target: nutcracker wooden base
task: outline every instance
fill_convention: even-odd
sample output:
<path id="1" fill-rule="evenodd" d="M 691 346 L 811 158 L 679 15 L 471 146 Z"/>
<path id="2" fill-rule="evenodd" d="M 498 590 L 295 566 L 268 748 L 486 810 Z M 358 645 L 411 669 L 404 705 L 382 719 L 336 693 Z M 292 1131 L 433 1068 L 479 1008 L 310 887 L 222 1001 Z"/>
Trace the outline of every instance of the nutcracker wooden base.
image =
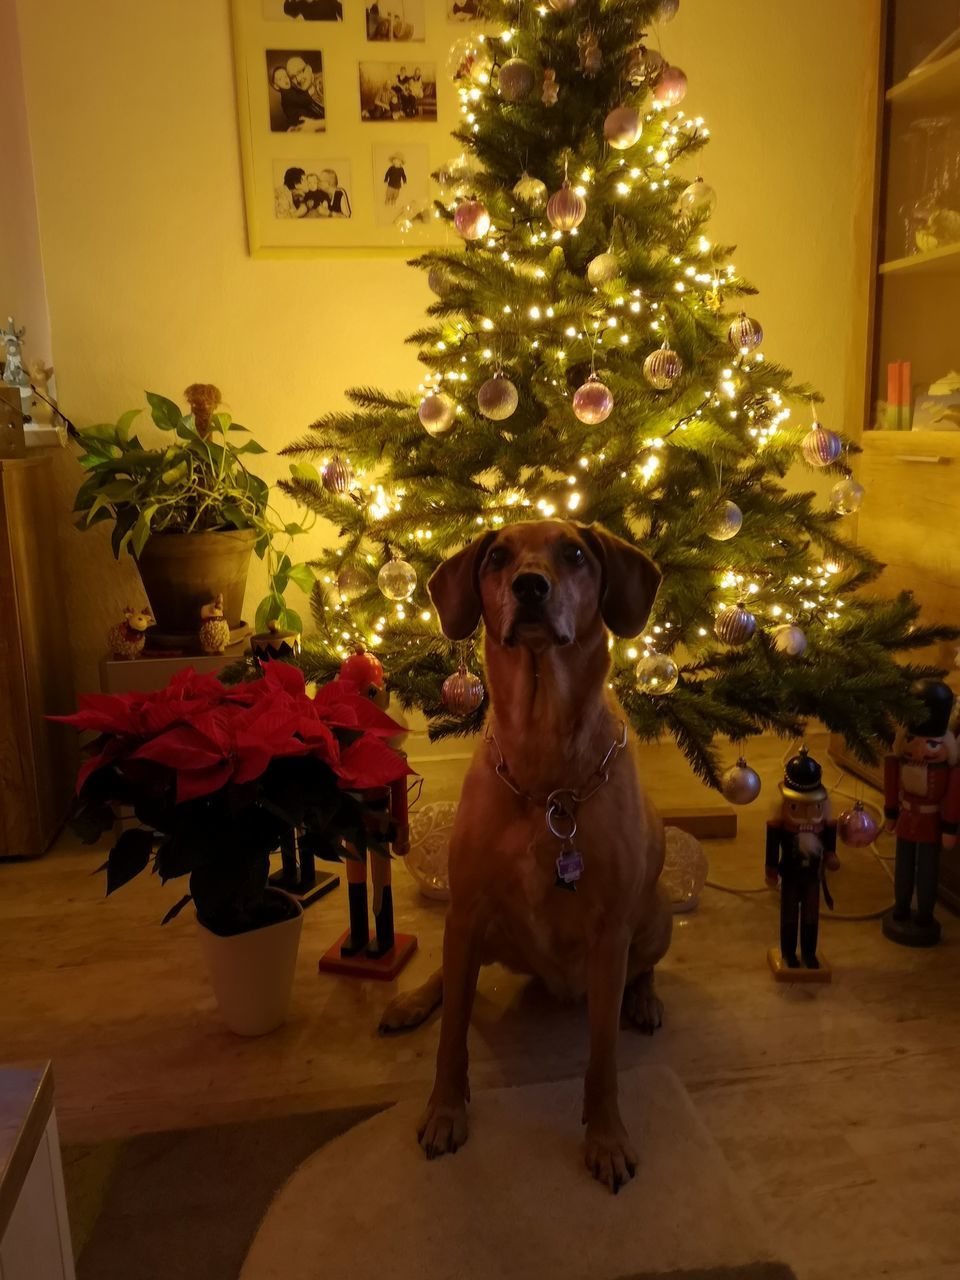
<path id="1" fill-rule="evenodd" d="M 940 943 L 941 929 L 940 922 L 935 919 L 920 923 L 914 914 L 903 920 L 895 919 L 893 908 L 882 916 L 882 931 L 885 937 L 901 945 L 918 948 L 933 947 Z"/>
<path id="2" fill-rule="evenodd" d="M 329 972 L 351 977 L 390 981 L 397 977 L 409 961 L 417 947 L 417 939 L 415 935 L 396 934 L 393 948 L 379 956 L 370 956 L 363 952 L 348 956 L 342 955 L 342 948 L 351 936 L 348 928 L 321 958 L 318 964 L 318 972 Z"/>
<path id="3" fill-rule="evenodd" d="M 776 981 L 786 983 L 828 983 L 832 981 L 832 970 L 822 955 L 817 956 L 819 968 L 813 969 L 806 967 L 802 962 L 796 967 L 788 966 L 779 948 L 771 947 L 767 954 L 769 966 Z"/>

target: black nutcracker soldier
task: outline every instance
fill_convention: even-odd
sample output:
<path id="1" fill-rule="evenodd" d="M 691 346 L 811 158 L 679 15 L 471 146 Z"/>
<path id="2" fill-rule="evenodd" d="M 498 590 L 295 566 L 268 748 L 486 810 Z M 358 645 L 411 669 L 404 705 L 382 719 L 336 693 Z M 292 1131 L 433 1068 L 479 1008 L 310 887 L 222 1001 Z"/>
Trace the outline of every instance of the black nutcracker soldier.
<path id="1" fill-rule="evenodd" d="M 829 969 L 817 956 L 821 891 L 828 907 L 833 905 L 824 872 L 839 865 L 836 855 L 836 824 L 830 818 L 828 793 L 823 785 L 821 765 L 803 748 L 786 763 L 784 778 L 779 787 L 782 798 L 780 814 L 767 823 L 765 868 L 767 885 L 774 887 L 780 883 L 780 947 L 769 951 L 769 961 L 776 977 L 783 980 L 829 980 Z"/>
<path id="2" fill-rule="evenodd" d="M 949 687 L 938 679 L 918 680 L 911 689 L 923 708 L 900 730 L 893 751 L 884 761 L 884 812 L 887 830 L 896 832 L 896 853 L 894 883 L 895 906 L 882 917 L 883 934 L 892 940 L 910 946 L 933 946 L 940 940 L 940 925 L 933 915 L 937 894 L 940 848 L 952 849 L 956 843 L 960 809 L 960 768 L 957 761 L 957 741 L 948 728 L 955 697 Z M 911 911 L 916 894 L 916 911 Z"/>

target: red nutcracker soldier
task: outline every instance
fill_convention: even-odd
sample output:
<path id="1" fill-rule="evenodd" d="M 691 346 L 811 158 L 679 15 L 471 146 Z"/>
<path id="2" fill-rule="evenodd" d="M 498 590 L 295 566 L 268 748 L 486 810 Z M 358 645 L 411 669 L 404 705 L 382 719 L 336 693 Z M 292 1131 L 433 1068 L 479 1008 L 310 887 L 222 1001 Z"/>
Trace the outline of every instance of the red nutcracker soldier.
<path id="1" fill-rule="evenodd" d="M 907 946 L 934 946 L 940 941 L 941 928 L 933 913 L 936 901 L 940 850 L 954 848 L 960 813 L 960 772 L 956 739 L 948 727 L 954 700 L 952 691 L 941 680 L 919 680 L 911 690 L 924 706 L 922 711 L 904 726 L 884 764 L 884 812 L 887 830 L 897 833 L 894 885 L 895 906 L 882 917 L 883 934 L 892 940 Z M 916 912 L 910 913 L 916 892 Z"/>
<path id="2" fill-rule="evenodd" d="M 780 814 L 767 823 L 765 868 L 767 885 L 775 887 L 779 881 L 781 890 L 780 947 L 769 949 L 768 960 L 776 978 L 783 981 L 830 981 L 830 969 L 817 955 L 821 888 L 828 907 L 833 906 L 824 874 L 826 869 L 835 869 L 839 864 L 836 854 L 836 824 L 830 819 L 828 793 L 822 784 L 822 767 L 803 748 L 788 761 L 780 788 L 782 799 Z"/>

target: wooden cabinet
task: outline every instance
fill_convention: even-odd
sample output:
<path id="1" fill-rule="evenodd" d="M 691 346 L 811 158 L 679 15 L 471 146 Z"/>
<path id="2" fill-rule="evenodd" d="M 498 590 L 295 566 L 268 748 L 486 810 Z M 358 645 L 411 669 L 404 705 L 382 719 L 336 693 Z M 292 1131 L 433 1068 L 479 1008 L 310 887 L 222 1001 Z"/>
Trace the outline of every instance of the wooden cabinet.
<path id="1" fill-rule="evenodd" d="M 65 613 L 56 535 L 65 515 L 55 501 L 50 454 L 39 454 L 21 459 L 0 459 L 0 857 L 34 857 L 44 853 L 63 822 L 73 789 L 76 765 L 76 741 L 73 732 L 47 721 L 46 715 L 73 711 L 75 704 L 70 671 L 69 620 Z"/>

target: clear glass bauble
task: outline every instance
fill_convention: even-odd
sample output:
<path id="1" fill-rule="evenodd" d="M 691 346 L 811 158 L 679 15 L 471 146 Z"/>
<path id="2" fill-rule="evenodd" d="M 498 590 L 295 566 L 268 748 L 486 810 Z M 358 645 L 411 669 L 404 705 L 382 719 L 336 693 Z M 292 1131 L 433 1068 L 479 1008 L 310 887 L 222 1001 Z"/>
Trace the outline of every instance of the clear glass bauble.
<path id="1" fill-rule="evenodd" d="M 447 59 L 447 70 L 453 81 L 465 81 L 479 86 L 488 84 L 493 67 L 493 59 L 486 42 L 473 35 L 465 35 L 452 42 Z"/>
<path id="2" fill-rule="evenodd" d="M 771 634 L 771 642 L 775 651 L 789 657 L 801 657 L 807 648 L 806 635 L 800 627 L 791 623 L 786 623 L 775 628 Z"/>
<path id="3" fill-rule="evenodd" d="M 482 415 L 493 421 L 502 421 L 510 417 L 515 411 L 518 405 L 518 392 L 516 386 L 507 378 L 501 374 L 496 374 L 481 385 L 477 397 L 478 407 Z"/>
<path id="4" fill-rule="evenodd" d="M 716 541 L 726 541 L 734 537 L 741 529 L 743 522 L 743 514 L 738 505 L 729 500 L 724 500 L 713 514 L 711 521 L 706 530 L 707 536 Z"/>
<path id="5" fill-rule="evenodd" d="M 448 396 L 439 392 L 433 392 L 426 396 L 419 406 L 418 417 L 425 431 L 433 437 L 440 437 L 452 430 L 456 420 L 456 405 Z"/>
<path id="6" fill-rule="evenodd" d="M 829 498 L 829 503 L 832 510 L 841 515 L 848 515 L 856 513 L 860 509 L 865 492 L 864 486 L 851 477 L 849 477 L 838 482 L 831 490 Z"/>
<path id="7" fill-rule="evenodd" d="M 543 182 L 524 171 L 521 177 L 512 189 L 513 195 L 530 209 L 539 210 L 545 206 L 549 190 Z"/>
<path id="8" fill-rule="evenodd" d="M 377 584 L 382 594 L 388 599 L 399 602 L 409 600 L 416 590 L 417 582 L 416 570 L 410 563 L 398 557 L 387 562 L 378 573 Z"/>
<path id="9" fill-rule="evenodd" d="M 676 663 L 668 655 L 652 652 L 644 655 L 637 664 L 635 671 L 638 690 L 653 696 L 662 696 L 670 693 L 676 688 L 679 677 L 679 670 Z"/>
<path id="10" fill-rule="evenodd" d="M 699 176 L 695 181 L 686 186 L 678 198 L 678 207 L 681 213 L 690 216 L 706 213 L 711 214 L 715 208 L 717 200 L 717 192 Z"/>
<path id="11" fill-rule="evenodd" d="M 586 273 L 588 282 L 595 287 L 618 278 L 623 273 L 619 260 L 613 252 L 605 251 L 592 258 L 587 266 Z"/>

